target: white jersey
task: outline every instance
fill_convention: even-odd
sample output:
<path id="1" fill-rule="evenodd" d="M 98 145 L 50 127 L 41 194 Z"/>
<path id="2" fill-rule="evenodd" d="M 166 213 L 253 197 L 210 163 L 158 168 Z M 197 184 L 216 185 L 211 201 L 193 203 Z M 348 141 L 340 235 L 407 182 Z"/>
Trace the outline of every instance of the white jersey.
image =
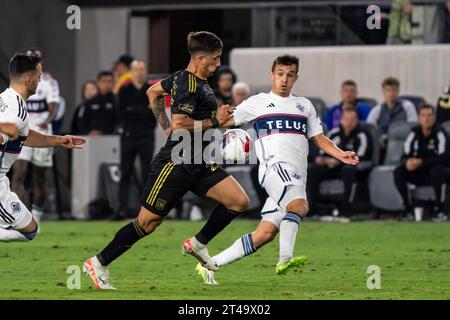
<path id="1" fill-rule="evenodd" d="M 321 121 L 312 104 L 307 98 L 291 95 L 287 97 L 281 97 L 272 92 L 268 93 L 260 93 L 249 98 L 237 106 L 234 112 L 234 121 L 237 126 L 252 121 L 256 132 L 257 141 L 255 142 L 256 154 L 260 163 L 260 167 L 268 167 L 274 163 L 279 162 L 283 162 L 288 163 L 303 172 L 307 167 L 307 158 L 309 150 L 308 139 L 313 137 L 323 132 Z"/>
<path id="2" fill-rule="evenodd" d="M 57 81 L 51 77 L 48 73 L 43 73 L 42 75 L 35 94 L 29 97 L 27 101 L 27 108 L 30 118 L 30 128 L 38 131 L 45 134 L 51 134 L 51 132 L 41 132 L 41 129 L 37 126 L 42 123 L 47 119 L 49 114 L 49 110 L 48 105 L 51 103 L 60 103 L 60 98 L 59 87 Z"/>
<path id="3" fill-rule="evenodd" d="M 25 141 L 28 135 L 29 127 L 29 117 L 26 108 L 26 102 L 13 88 L 9 88 L 0 94 L 0 123 L 13 123 L 19 128 L 19 138 L 13 141 L 9 141 L 5 144 L 0 144 L 0 181 L 4 180 L 7 172 L 8 172 L 15 161 L 18 157 L 22 149 L 24 141 Z"/>

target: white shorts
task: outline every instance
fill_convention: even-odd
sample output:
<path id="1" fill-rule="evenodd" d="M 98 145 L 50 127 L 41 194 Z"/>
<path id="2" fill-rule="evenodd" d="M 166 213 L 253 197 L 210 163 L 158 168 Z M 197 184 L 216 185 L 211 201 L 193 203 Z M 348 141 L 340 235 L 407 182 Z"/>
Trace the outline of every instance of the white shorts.
<path id="1" fill-rule="evenodd" d="M 22 160 L 30 162 L 34 165 L 41 167 L 53 167 L 53 148 L 35 148 L 23 146 L 23 147 L 17 160 Z M 53 131 L 50 124 L 47 129 L 43 129 L 38 127 L 34 125 L 30 128 L 42 134 L 47 135 L 51 135 Z"/>
<path id="2" fill-rule="evenodd" d="M 270 221 L 279 228 L 281 222 L 286 214 L 286 208 L 289 203 L 296 199 L 307 199 L 306 194 L 306 170 L 301 170 L 285 162 L 278 162 L 271 165 L 266 169 L 263 167 L 260 171 L 259 180 L 269 196 L 266 201 L 261 212 L 262 220 Z"/>
<path id="3" fill-rule="evenodd" d="M 23 146 L 23 147 L 17 160 L 24 160 L 30 162 L 34 165 L 41 167 L 53 167 L 53 158 L 52 160 L 53 152 L 53 148 L 35 148 Z"/>
<path id="4" fill-rule="evenodd" d="M 11 227 L 16 230 L 22 229 L 26 227 L 31 223 L 32 219 L 32 214 L 21 201 L 15 193 L 10 190 L 9 181 L 6 177 L 0 182 L 0 227 L 5 229 Z"/>

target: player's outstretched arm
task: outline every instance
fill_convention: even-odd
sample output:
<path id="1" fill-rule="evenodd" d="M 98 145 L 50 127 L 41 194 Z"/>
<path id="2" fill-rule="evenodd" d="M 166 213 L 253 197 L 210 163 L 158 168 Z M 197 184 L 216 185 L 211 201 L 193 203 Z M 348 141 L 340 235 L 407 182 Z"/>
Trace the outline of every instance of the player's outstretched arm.
<path id="1" fill-rule="evenodd" d="M 229 105 L 221 105 L 217 110 L 216 117 L 211 119 L 207 119 L 200 121 L 196 121 L 188 116 L 183 114 L 172 114 L 172 130 L 183 129 L 191 131 L 198 128 L 198 129 L 205 130 L 212 128 L 221 127 L 225 127 L 225 125 L 231 121 L 232 117 L 233 108 Z M 234 119 L 233 122 L 234 125 Z"/>
<path id="2" fill-rule="evenodd" d="M 27 138 L 24 143 L 25 146 L 32 147 L 42 148 L 43 147 L 62 147 L 70 149 L 80 149 L 83 144 L 85 144 L 86 140 L 85 138 L 76 136 L 68 135 L 63 136 L 51 135 L 44 135 L 40 133 L 30 129 Z"/>
<path id="3" fill-rule="evenodd" d="M 336 144 L 332 141 L 322 133 L 315 136 L 314 135 L 313 140 L 318 147 L 319 148 L 331 156 L 337 159 L 346 164 L 355 165 L 359 164 L 359 159 L 354 151 L 344 151 L 335 145 Z"/>
<path id="4" fill-rule="evenodd" d="M 4 144 L 3 143 L 8 141 L 9 140 L 15 140 L 18 138 L 19 134 L 19 130 L 17 126 L 13 123 L 0 123 L 0 144 Z M 5 135 L 7 136 L 2 136 Z"/>
<path id="5" fill-rule="evenodd" d="M 149 100 L 149 104 L 150 108 L 154 114 L 156 119 L 159 123 L 167 135 L 171 135 L 170 134 L 172 130 L 171 127 L 171 123 L 166 113 L 165 108 L 165 102 L 164 98 L 168 95 L 162 87 L 160 81 L 152 86 L 147 90 L 147 96 Z"/>

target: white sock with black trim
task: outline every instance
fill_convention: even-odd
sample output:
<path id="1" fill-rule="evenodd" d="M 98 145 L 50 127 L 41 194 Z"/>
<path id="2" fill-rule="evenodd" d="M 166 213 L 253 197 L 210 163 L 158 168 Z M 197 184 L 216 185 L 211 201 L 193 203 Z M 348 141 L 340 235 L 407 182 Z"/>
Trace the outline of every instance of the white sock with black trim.
<path id="1" fill-rule="evenodd" d="M 256 248 L 254 247 L 252 238 L 251 234 L 247 234 L 241 238 L 236 240 L 232 245 L 217 255 L 212 258 L 218 267 L 231 263 L 255 252 Z"/>
<path id="2" fill-rule="evenodd" d="M 283 263 L 287 261 L 293 257 L 294 245 L 295 247 L 297 233 L 299 228 L 299 225 L 302 220 L 300 216 L 292 212 L 288 212 L 281 222 L 279 231 L 280 235 L 279 246 L 279 263 Z"/>

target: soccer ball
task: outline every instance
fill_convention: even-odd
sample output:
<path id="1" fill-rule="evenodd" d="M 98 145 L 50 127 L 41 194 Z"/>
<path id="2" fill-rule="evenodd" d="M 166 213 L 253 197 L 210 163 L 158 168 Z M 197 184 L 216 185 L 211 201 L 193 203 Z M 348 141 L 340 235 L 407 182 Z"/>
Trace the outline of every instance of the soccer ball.
<path id="1" fill-rule="evenodd" d="M 236 162 L 241 163 L 245 163 L 248 159 L 249 155 L 250 143 L 250 137 L 247 132 L 241 129 L 230 129 L 225 132 L 223 136 L 222 146 L 221 151 L 225 163 L 232 163 Z"/>

